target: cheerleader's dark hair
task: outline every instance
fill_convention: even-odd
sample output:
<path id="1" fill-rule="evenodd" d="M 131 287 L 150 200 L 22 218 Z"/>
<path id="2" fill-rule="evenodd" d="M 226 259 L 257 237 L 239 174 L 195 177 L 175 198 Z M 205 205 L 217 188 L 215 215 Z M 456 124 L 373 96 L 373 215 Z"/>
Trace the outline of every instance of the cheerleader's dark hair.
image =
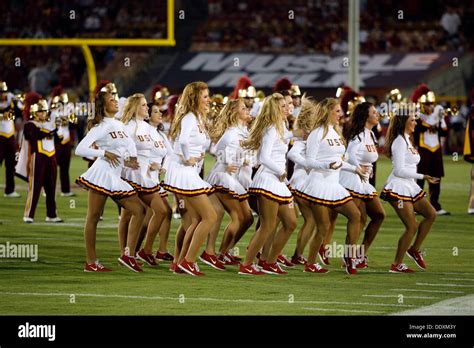
<path id="1" fill-rule="evenodd" d="M 148 108 L 149 118 L 145 121 L 149 123 L 149 119 L 150 119 L 152 114 L 152 110 L 153 106 L 159 107 L 156 104 L 152 103 L 148 103 Z M 159 123 L 157 127 L 157 130 L 161 132 L 165 131 L 164 130 L 164 125 L 161 123 Z"/>

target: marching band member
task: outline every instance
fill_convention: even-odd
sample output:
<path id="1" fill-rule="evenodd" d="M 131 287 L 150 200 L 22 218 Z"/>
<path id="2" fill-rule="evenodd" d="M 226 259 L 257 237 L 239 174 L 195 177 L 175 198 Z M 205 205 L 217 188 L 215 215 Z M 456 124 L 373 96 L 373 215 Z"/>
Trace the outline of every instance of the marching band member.
<path id="1" fill-rule="evenodd" d="M 365 229 L 362 252 L 364 253 L 358 263 L 357 268 L 368 268 L 368 260 L 367 253 L 380 228 L 385 216 L 385 212 L 375 189 L 369 182 L 369 178 L 372 173 L 371 168 L 378 158 L 378 154 L 376 146 L 376 139 L 372 130 L 379 123 L 379 116 L 373 104 L 368 102 L 363 102 L 356 106 L 349 119 L 344 130 L 344 136 L 348 143 L 347 148 L 348 163 L 356 167 L 362 166 L 368 168 L 366 175 L 362 178 L 352 171 L 342 170 L 340 176 L 340 182 L 350 193 L 361 214 L 361 229 L 365 227 L 368 215 L 371 220 Z"/>
<path id="2" fill-rule="evenodd" d="M 15 190 L 15 184 L 14 180 L 15 172 L 15 157 L 17 150 L 14 119 L 15 119 L 16 107 L 14 101 L 14 95 L 9 90 L 6 82 L 0 80 L 0 164 L 5 160 L 5 176 L 6 184 L 5 186 L 4 197 L 13 198 L 21 197 Z"/>
<path id="3" fill-rule="evenodd" d="M 42 187 L 46 194 L 46 205 L 47 211 L 46 222 L 51 222 L 56 223 L 64 221 L 57 216 L 56 208 L 55 193 L 57 170 L 54 141 L 54 137 L 56 130 L 51 129 L 50 121 L 48 119 L 48 108 L 47 101 L 41 98 L 39 94 L 32 92 L 27 95 L 25 99 L 25 108 L 23 112 L 25 117 L 29 119 L 24 126 L 19 160 L 16 169 L 17 175 L 28 180 L 28 192 L 23 220 L 26 223 L 33 223 L 36 208 Z"/>
<path id="4" fill-rule="evenodd" d="M 53 88 L 50 105 L 52 114 L 55 114 L 56 125 L 58 130 L 55 139 L 56 156 L 60 174 L 61 196 L 74 196 L 73 191 L 71 193 L 69 172 L 72 148 L 74 143 L 71 132 L 70 125 L 71 122 L 75 122 L 74 110 L 68 108 L 69 99 L 67 95 L 59 85 L 58 87 Z"/>
<path id="5" fill-rule="evenodd" d="M 305 199 L 301 197 L 300 193 L 308 175 L 308 171 L 306 160 L 306 139 L 301 139 L 294 142 L 293 146 L 288 153 L 288 159 L 295 163 L 294 171 L 289 182 L 291 190 L 303 217 L 304 222 L 297 236 L 296 248 L 291 260 L 292 264 L 298 264 L 305 265 L 307 260 L 303 255 L 306 246 L 316 226 L 312 213 L 310 203 Z M 311 100 L 303 97 L 294 129 L 301 129 L 308 134 L 314 129 L 316 110 L 316 104 Z"/>
<path id="6" fill-rule="evenodd" d="M 174 118 L 170 133 L 170 137 L 174 144 L 174 151 L 177 158 L 170 164 L 163 181 L 163 187 L 167 190 L 183 197 L 186 208 L 193 217 L 194 222 L 188 227 L 184 236 L 178 234 L 176 239 L 182 239 L 183 245 L 180 255 L 176 252 L 175 259 L 179 268 L 188 274 L 195 276 L 202 275 L 196 263 L 199 249 L 209 234 L 209 230 L 213 227 L 217 220 L 217 214 L 208 195 L 213 193 L 214 189 L 211 185 L 200 178 L 199 173 L 201 164 L 204 160 L 205 151 L 209 146 L 210 142 L 203 119 L 209 111 L 209 91 L 207 85 L 203 82 L 192 82 L 186 86 L 177 104 L 176 114 Z M 215 256 L 211 254 L 212 263 L 219 262 Z"/>
<path id="7" fill-rule="evenodd" d="M 167 99 L 170 95 L 168 88 L 163 86 L 159 84 L 157 84 L 152 88 L 151 97 L 152 102 L 155 106 L 156 104 L 162 112 L 167 110 L 166 105 L 167 107 Z"/>
<path id="8" fill-rule="evenodd" d="M 440 137 L 447 134 L 447 126 L 444 117 L 444 111 L 441 105 L 435 105 L 436 98 L 433 92 L 427 85 L 421 83 L 414 91 L 411 97 L 412 102 L 420 104 L 420 115 L 415 132 L 415 141 L 420 157 L 420 161 L 418 165 L 418 172 L 439 178 L 444 177 L 444 170 Z M 429 182 L 429 188 L 430 202 L 437 212 L 438 215 L 448 215 L 451 214 L 442 208 L 439 199 L 441 188 L 440 181 L 435 183 Z M 417 181 L 422 190 L 424 187 L 424 178 Z"/>
<path id="9" fill-rule="evenodd" d="M 179 95 L 171 95 L 167 98 L 166 103 L 166 105 L 160 108 L 159 106 L 159 108 L 162 113 L 162 117 L 163 121 L 161 123 L 163 126 L 163 132 L 167 135 L 169 134 L 173 117 L 174 117 L 176 104 L 179 98 Z"/>
<path id="10" fill-rule="evenodd" d="M 423 242 L 430 230 L 436 218 L 436 211 L 430 203 L 425 198 L 425 192 L 416 184 L 415 180 L 426 180 L 430 183 L 437 183 L 439 179 L 417 172 L 417 165 L 421 159 L 413 141 L 413 134 L 417 123 L 413 111 L 408 110 L 408 115 L 404 114 L 405 110 L 401 109 L 391 118 L 388 131 L 386 147 L 387 155 L 392 161 L 393 169 L 384 186 L 381 198 L 389 202 L 405 226 L 405 231 L 399 240 L 394 262 L 389 271 L 393 273 L 410 273 L 414 272 L 403 263 L 405 252 L 422 269 L 426 269 L 426 265 L 420 250 Z M 418 226 L 415 215 L 415 211 L 423 216 L 422 222 Z M 415 242 L 409 247 L 415 235 Z"/>
<path id="11" fill-rule="evenodd" d="M 243 143 L 244 148 L 258 150 L 258 158 L 261 165 L 254 177 L 248 192 L 257 196 L 260 216 L 260 226 L 250 242 L 245 259 L 240 266 L 239 274 L 258 275 L 263 273 L 276 274 L 286 274 L 277 263 L 277 259 L 291 234 L 296 227 L 296 216 L 294 212 L 292 195 L 286 184 L 286 155 L 288 148 L 285 132 L 284 122 L 286 105 L 285 98 L 281 94 L 275 93 L 265 99 L 261 111 L 253 123 L 248 140 Z M 260 250 L 277 226 L 278 218 L 283 222 L 282 228 L 278 231 L 267 259 L 261 271 L 253 265 L 254 260 Z M 296 130 L 292 136 L 302 136 L 304 131 Z"/>
<path id="12" fill-rule="evenodd" d="M 296 120 L 301 110 L 302 104 L 302 97 L 300 89 L 298 85 L 294 84 L 292 84 L 289 91 L 291 96 L 293 105 L 294 107 L 292 115 L 295 120 Z"/>
<path id="13" fill-rule="evenodd" d="M 257 92 L 250 79 L 246 75 L 239 78 L 233 91 L 229 97 L 231 99 L 235 99 L 240 98 L 244 101 L 245 105 L 249 110 L 252 117 L 256 117 L 261 106 L 261 102 L 256 102 Z"/>
<path id="14" fill-rule="evenodd" d="M 145 219 L 147 225 L 145 243 L 144 247 L 136 253 L 136 258 L 151 266 L 157 265 L 152 249 L 153 243 L 160 228 L 168 213 L 168 209 L 159 192 L 160 190 L 159 181 L 150 175 L 151 171 L 159 170 L 159 164 L 150 161 L 151 153 L 155 145 L 153 139 L 154 130 L 145 120 L 149 115 L 147 102 L 143 94 L 137 93 L 129 97 L 124 107 L 121 120 L 124 124 L 127 135 L 132 139 L 136 146 L 139 169 L 124 167 L 122 171 L 122 178 L 132 186 L 137 192 L 140 199 L 146 207 L 151 208 L 151 214 L 149 220 Z M 132 213 L 122 208 L 119 230 L 119 237 L 121 250 L 123 251 L 126 245 L 128 226 Z"/>
<path id="15" fill-rule="evenodd" d="M 250 207 L 247 200 L 248 196 L 247 190 L 243 187 L 237 177 L 239 169 L 243 166 L 248 166 L 241 147 L 241 142 L 246 139 L 242 135 L 246 133 L 241 128 L 246 129 L 249 117 L 249 110 L 241 99 L 234 99 L 227 102 L 219 114 L 210 132 L 211 139 L 218 139 L 215 149 L 217 160 L 213 168 L 207 178 L 207 182 L 214 186 L 217 196 L 232 220 L 225 229 L 220 249 L 220 255 L 219 259 L 226 264 L 237 264 L 236 260 L 230 255 L 229 251 L 241 238 L 253 222 L 253 218 Z M 219 226 L 221 221 L 217 221 Z"/>
<path id="16" fill-rule="evenodd" d="M 304 271 L 314 273 L 328 273 L 327 269 L 322 268 L 316 261 L 316 256 L 329 230 L 329 210 L 340 213 L 347 218 L 347 231 L 344 258 L 346 265 L 346 273 L 351 274 L 356 274 L 357 258 L 353 253 L 359 236 L 360 227 L 360 213 L 349 192 L 339 183 L 339 179 L 341 167 L 348 167 L 362 177 L 366 173 L 364 168 L 352 166 L 342 160 L 346 147 L 339 128 L 339 121 L 343 115 L 341 106 L 338 100 L 333 98 L 327 98 L 316 105 L 316 116 L 315 127 L 307 139 L 306 152 L 306 163 L 311 170 L 301 190 L 300 194 L 311 203 L 311 208 L 317 228 L 310 241 L 309 257 Z"/>
<path id="17" fill-rule="evenodd" d="M 136 272 L 142 272 L 141 268 L 137 263 L 134 254 L 145 210 L 133 187 L 121 178 L 123 166 L 138 169 L 137 154 L 135 144 L 127 134 L 123 123 L 115 119 L 114 115 L 118 112 L 118 102 L 110 92 L 99 92 L 95 99 L 95 114 L 88 121 L 88 133 L 77 146 L 75 154 L 82 157 L 96 157 L 97 159 L 89 169 L 75 181 L 88 190 L 88 211 L 84 231 L 86 250 L 86 262 L 84 272 L 107 272 L 112 270 L 105 267 L 97 260 L 95 244 L 97 225 L 108 197 L 112 198 L 119 205 L 132 212 L 125 249 L 123 253 L 118 259 L 119 263 Z M 92 148 L 93 143 L 96 148 Z"/>

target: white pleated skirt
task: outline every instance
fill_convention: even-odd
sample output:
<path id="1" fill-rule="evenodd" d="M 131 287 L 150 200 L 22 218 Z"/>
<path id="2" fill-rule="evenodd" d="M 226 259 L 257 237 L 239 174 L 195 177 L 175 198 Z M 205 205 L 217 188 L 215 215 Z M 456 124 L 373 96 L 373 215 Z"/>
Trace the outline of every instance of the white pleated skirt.
<path id="1" fill-rule="evenodd" d="M 369 201 L 373 199 L 377 196 L 377 192 L 375 188 L 368 182 L 362 181 L 358 174 L 346 171 L 341 171 L 339 181 L 341 185 L 349 191 L 351 195 L 355 198 L 361 199 L 365 201 Z"/>
<path id="2" fill-rule="evenodd" d="M 162 187 L 167 191 L 187 196 L 194 196 L 202 194 L 210 194 L 214 192 L 214 188 L 200 177 L 197 169 L 200 168 L 196 166 L 187 166 L 178 161 L 172 161 L 170 164 L 162 182 Z"/>
<path id="3" fill-rule="evenodd" d="M 387 201 L 398 201 L 400 200 L 405 201 L 416 202 L 421 199 L 425 197 L 426 193 L 419 187 L 414 179 L 399 178 L 393 175 L 390 175 L 382 191 L 381 198 Z"/>
<path id="4" fill-rule="evenodd" d="M 240 200 L 244 200 L 248 198 L 247 190 L 241 185 L 237 178 L 237 174 L 232 174 L 225 172 L 225 165 L 218 163 L 216 163 L 206 179 L 207 182 L 214 187 L 216 191 L 229 194 L 234 198 Z"/>
<path id="5" fill-rule="evenodd" d="M 252 183 L 250 184 L 248 192 L 250 194 L 263 196 L 267 198 L 275 201 L 281 204 L 290 204 L 293 200 L 292 194 L 289 188 L 285 178 L 285 182 L 281 182 L 277 176 L 271 172 L 267 171 L 264 166 L 260 166 L 253 179 Z"/>
<path id="6" fill-rule="evenodd" d="M 133 169 L 126 167 L 123 168 L 121 174 L 122 178 L 130 184 L 137 192 L 142 193 L 152 193 L 160 191 L 159 181 L 154 180 L 149 171 L 149 161 L 138 158 L 139 165 L 139 169 Z"/>
<path id="7" fill-rule="evenodd" d="M 293 173 L 293 174 L 289 182 L 291 189 L 292 193 L 295 195 L 301 196 L 301 193 L 305 184 L 308 174 L 305 169 L 296 169 Z"/>
<path id="8" fill-rule="evenodd" d="M 249 188 L 252 181 L 252 169 L 254 169 L 250 166 L 249 165 L 245 166 L 241 166 L 237 174 L 237 179 L 242 186 L 247 192 Z"/>
<path id="9" fill-rule="evenodd" d="M 98 158 L 87 171 L 76 179 L 76 183 L 86 189 L 91 189 L 116 199 L 120 199 L 134 195 L 136 192 L 133 187 L 121 178 L 121 174 L 123 166 L 112 167 L 107 161 L 101 158 Z"/>
<path id="10" fill-rule="evenodd" d="M 320 171 L 312 170 L 308 176 L 301 190 L 301 196 L 311 202 L 331 207 L 342 205 L 352 200 L 352 196 L 339 182 L 339 174 L 340 170 L 322 170 Z"/>

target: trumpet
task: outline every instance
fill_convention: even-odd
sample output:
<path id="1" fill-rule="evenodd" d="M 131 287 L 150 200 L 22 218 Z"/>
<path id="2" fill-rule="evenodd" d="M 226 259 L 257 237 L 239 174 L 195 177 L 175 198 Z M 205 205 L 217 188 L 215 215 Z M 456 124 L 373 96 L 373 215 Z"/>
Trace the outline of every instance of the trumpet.
<path id="1" fill-rule="evenodd" d="M 3 113 L 0 113 L 0 120 L 5 121 L 14 121 L 15 119 L 15 113 L 13 109 L 9 109 L 9 110 Z"/>
<path id="2" fill-rule="evenodd" d="M 78 120 L 76 114 L 72 113 L 67 116 L 60 116 L 56 118 L 56 125 L 59 126 L 66 126 L 70 123 L 73 124 L 77 124 Z"/>
<path id="3" fill-rule="evenodd" d="M 443 110 L 441 112 L 442 117 L 446 118 L 446 117 L 450 116 L 449 117 L 457 116 L 459 114 L 459 110 L 458 110 L 457 106 L 451 106 L 453 107 L 443 108 Z"/>

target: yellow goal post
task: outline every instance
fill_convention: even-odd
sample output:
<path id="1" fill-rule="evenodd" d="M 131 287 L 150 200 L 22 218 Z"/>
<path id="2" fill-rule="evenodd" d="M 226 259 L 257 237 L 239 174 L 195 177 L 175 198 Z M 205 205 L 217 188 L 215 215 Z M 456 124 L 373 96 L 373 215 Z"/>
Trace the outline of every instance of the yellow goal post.
<path id="1" fill-rule="evenodd" d="M 18 39 L 16 38 L 12 39 L 0 38 L 0 46 L 76 46 L 81 48 L 86 63 L 88 78 L 89 93 L 92 95 L 97 83 L 97 79 L 95 65 L 91 51 L 89 46 L 175 46 L 176 44 L 174 35 L 175 31 L 174 10 L 174 0 L 167 0 L 167 37 L 163 39 L 146 39 L 142 38 L 138 39 L 110 38 L 50 38 L 38 39 L 26 38 Z"/>

